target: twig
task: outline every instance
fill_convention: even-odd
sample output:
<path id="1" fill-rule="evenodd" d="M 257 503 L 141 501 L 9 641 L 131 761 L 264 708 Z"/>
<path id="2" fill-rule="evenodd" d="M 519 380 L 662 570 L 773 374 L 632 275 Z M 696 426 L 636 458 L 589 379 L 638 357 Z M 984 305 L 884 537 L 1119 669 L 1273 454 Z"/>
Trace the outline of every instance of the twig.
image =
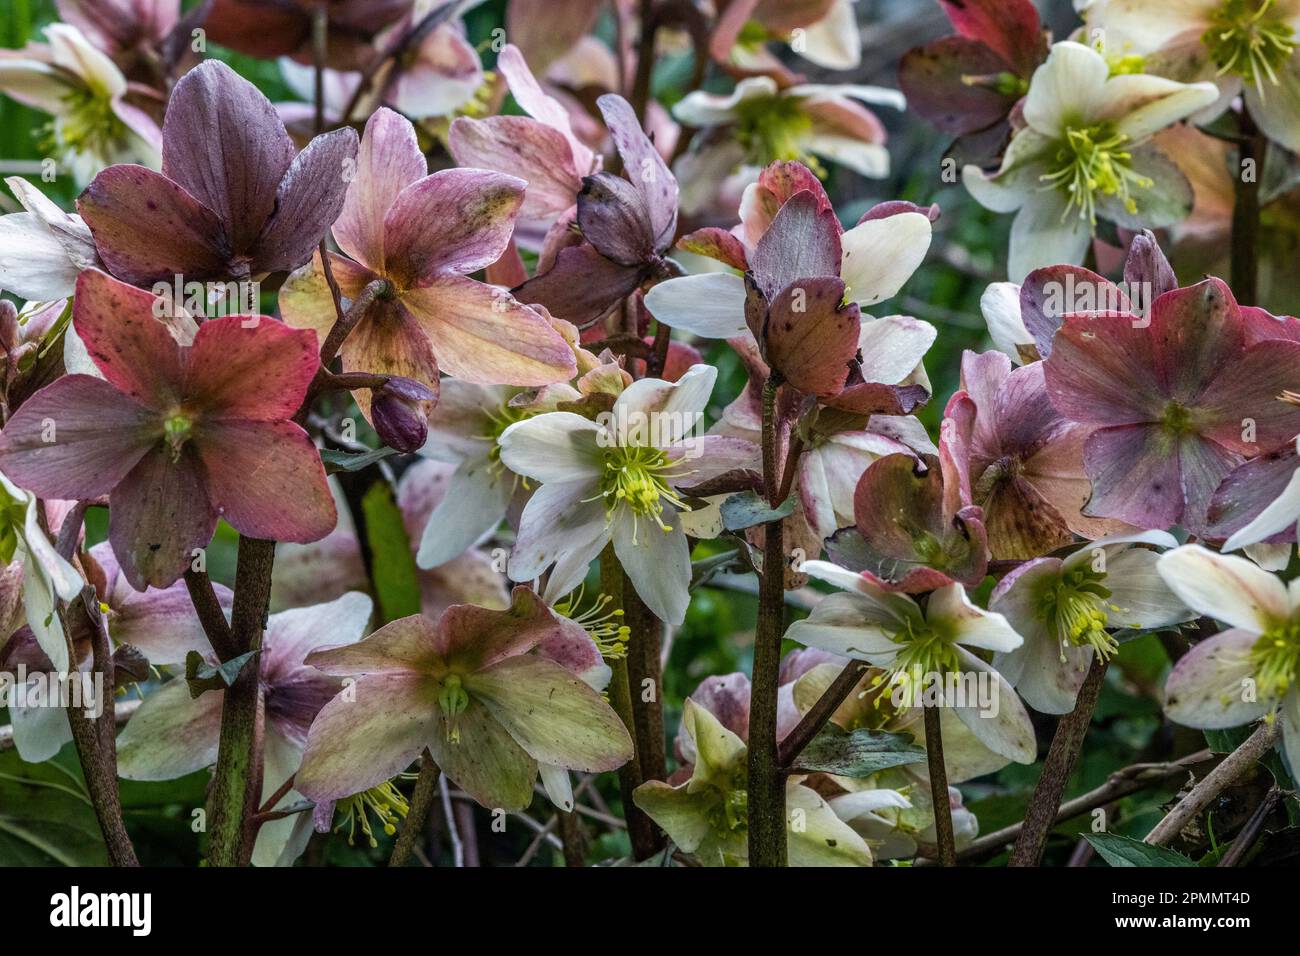
<path id="1" fill-rule="evenodd" d="M 433 804 L 435 795 L 439 791 L 440 769 L 427 749 L 422 756 L 420 769 L 412 795 L 408 812 L 404 820 L 388 864 L 390 868 L 403 867 L 408 863 L 424 831 L 429 812 Z"/>
<path id="2" fill-rule="evenodd" d="M 787 772 L 807 745 L 817 734 L 857 685 L 869 665 L 862 661 L 853 660 L 846 665 L 832 683 L 781 742 L 778 751 L 778 762 Z"/>
<path id="3" fill-rule="evenodd" d="M 1098 654 L 1094 654 L 1090 668 L 1077 697 L 1074 710 L 1059 719 L 1041 774 L 1030 801 L 1021 832 L 1008 862 L 1009 866 L 1038 866 L 1041 862 L 1051 829 L 1055 825 L 1063 794 L 1082 747 L 1109 663 Z"/>
<path id="4" fill-rule="evenodd" d="M 445 819 L 448 827 L 448 833 L 452 846 L 454 867 L 463 868 L 465 863 L 464 856 L 464 846 L 460 836 L 452 805 L 452 799 L 446 775 L 440 775 L 438 782 Z"/>
<path id="5" fill-rule="evenodd" d="M 1280 720 L 1275 719 L 1263 723 L 1235 750 L 1193 787 L 1147 835 L 1143 842 L 1153 845 L 1164 845 L 1173 839 L 1213 801 L 1224 789 L 1235 781 L 1272 747 L 1280 735 Z"/>
<path id="6" fill-rule="evenodd" d="M 1240 864 L 1259 839 L 1267 819 L 1282 798 L 1282 791 L 1275 785 L 1269 790 L 1264 799 L 1235 837 L 1228 852 L 1222 857 L 1217 865 L 1221 867 L 1234 867 Z"/>

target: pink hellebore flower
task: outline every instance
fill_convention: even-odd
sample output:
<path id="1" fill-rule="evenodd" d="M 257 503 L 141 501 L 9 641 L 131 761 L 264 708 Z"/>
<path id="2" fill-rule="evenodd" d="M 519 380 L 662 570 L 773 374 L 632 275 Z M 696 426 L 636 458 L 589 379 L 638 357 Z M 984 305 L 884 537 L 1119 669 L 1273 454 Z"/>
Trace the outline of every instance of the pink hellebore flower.
<path id="1" fill-rule="evenodd" d="M 1039 557 L 1022 564 L 1000 581 L 990 600 L 989 609 L 1003 614 L 1026 640 L 1020 648 L 994 656 L 994 664 L 1032 707 L 1043 713 L 1065 714 L 1074 709 L 1078 692 L 1097 653 L 1107 660 L 1119 650 L 1113 632 L 1122 629 L 1155 629 L 1173 626 L 1195 617 L 1161 580 L 1156 568 L 1159 554 L 1136 544 L 1173 548 L 1178 542 L 1165 531 L 1149 531 L 1134 535 L 1102 539 L 1085 545 L 1064 558 Z"/>
<path id="2" fill-rule="evenodd" d="M 484 806 L 519 811 L 531 802 L 539 763 L 592 773 L 616 769 L 632 757 L 632 742 L 620 719 L 593 689 L 561 665 L 530 652 L 563 630 L 563 624 L 532 591 L 518 586 L 509 611 L 494 611 L 468 605 L 453 606 L 436 623 L 422 616 L 407 617 L 388 624 L 357 645 L 312 653 L 309 663 L 330 676 L 358 678 L 350 692 L 328 702 L 312 725 L 296 787 L 317 802 L 360 793 L 402 771 L 427 748 L 447 777 Z"/>
<path id="3" fill-rule="evenodd" d="M 1218 554 L 1196 545 L 1187 545 L 1164 554 L 1157 567 L 1169 588 L 1194 611 L 1222 621 L 1230 628 L 1201 641 L 1177 663 L 1167 680 L 1165 710 L 1171 721 L 1203 729 L 1223 729 L 1240 726 L 1261 718 L 1281 720 L 1283 747 L 1292 768 L 1300 766 L 1300 604 L 1297 584 L 1288 585 L 1245 558 Z"/>
<path id="4" fill-rule="evenodd" d="M 183 573 L 196 550 L 209 544 L 218 516 L 249 537 L 306 542 L 325 536 L 337 519 L 318 452 L 307 434 L 292 421 L 319 366 L 315 337 L 265 317 L 230 317 L 205 321 L 191 346 L 182 346 L 153 314 L 155 297 L 90 269 L 78 281 L 73 322 L 103 378 L 69 374 L 38 392 L 15 413 L 0 434 L 0 469 L 42 497 L 84 500 L 109 495 L 111 543 L 126 576 L 135 588 L 168 586 Z"/>
<path id="5" fill-rule="evenodd" d="M 722 0 L 714 5 L 722 8 L 710 40 L 710 52 L 720 63 L 733 63 L 741 69 L 784 74 L 787 68 L 767 48 L 767 43 L 774 41 L 786 44 L 795 52 L 816 65 L 828 70 L 851 70 L 860 64 L 862 43 L 853 0 Z"/>
<path id="6" fill-rule="evenodd" d="M 266 800 L 299 770 L 311 725 L 323 708 L 342 688 L 342 682 L 304 662 L 321 648 L 353 645 L 365 635 L 373 606 L 368 596 L 353 591 L 329 603 L 281 612 L 270 617 L 258 659 L 262 700 L 259 715 L 263 745 L 261 800 Z M 117 740 L 119 773 L 124 779 L 152 781 L 175 779 L 212 765 L 217 759 L 224 691 L 211 689 L 193 698 L 187 680 L 176 678 L 149 694 Z M 301 814 L 263 825 L 252 853 L 255 865 L 288 865 L 299 854 L 310 831 L 310 814 Z M 278 802 L 278 808 L 301 802 L 301 789 L 295 787 Z"/>
<path id="7" fill-rule="evenodd" d="M 172 93 L 163 127 L 162 174 L 138 166 L 115 165 L 98 174 L 78 200 L 78 210 L 88 224 L 107 270 L 119 279 L 145 287 L 159 281 L 171 283 L 178 274 L 188 281 L 243 279 L 293 269 L 307 261 L 344 203 L 345 177 L 356 156 L 356 135 L 349 128 L 321 135 L 299 153 L 271 104 L 259 90 L 220 61 L 208 60 L 183 76 Z M 221 149 L 214 152 L 213 131 L 220 131 Z"/>
<path id="8" fill-rule="evenodd" d="M 519 214 L 519 231 L 535 241 L 575 206 L 584 178 L 598 171 L 601 159 L 575 135 L 567 109 L 542 89 L 516 46 L 506 45 L 499 56 L 497 68 L 505 78 L 516 101 L 529 116 L 500 115 L 479 119 L 460 117 L 452 122 L 447 145 L 459 165 L 496 170 L 526 180 L 527 188 Z"/>
<path id="9" fill-rule="evenodd" d="M 158 46 L 175 28 L 180 18 L 181 0 L 56 0 L 55 4 L 62 21 L 76 27 L 101 51 L 120 62 L 128 62 L 137 56 Z M 191 38 L 187 35 L 185 41 L 188 46 Z"/>
<path id="10" fill-rule="evenodd" d="M 304 63 L 312 63 L 312 35 L 316 0 L 217 0 L 204 25 L 211 41 L 252 56 L 267 59 L 288 55 Z M 364 68 L 377 54 L 373 42 L 377 34 L 409 14 L 416 0 L 324 0 L 327 16 L 328 39 L 326 65 L 331 68 L 352 70 Z"/>
<path id="11" fill-rule="evenodd" d="M 1300 342 L 1250 340 L 1260 310 L 1239 308 L 1228 286 L 1214 278 L 1160 295 L 1146 317 L 1123 312 L 1067 315 L 1044 364 L 1047 391 L 1061 416 L 1094 427 L 1084 446 L 1084 465 L 1093 487 L 1084 515 L 1114 518 L 1145 528 L 1165 530 L 1179 523 L 1192 530 L 1204 530 L 1211 498 L 1222 479 L 1246 459 L 1277 448 L 1300 433 L 1300 407 L 1278 400 L 1281 393 L 1299 384 Z"/>
<path id="12" fill-rule="evenodd" d="M 485 170 L 453 169 L 430 174 L 411 121 L 383 107 L 367 121 L 356 171 L 332 234 L 347 258 L 331 254 L 332 270 L 346 298 L 355 299 L 376 279 L 387 284 L 341 347 L 344 369 L 400 375 L 437 390 L 440 371 L 477 384 L 545 385 L 571 377 L 577 370 L 571 348 L 545 317 L 516 301 L 509 293 L 466 277 L 496 262 L 507 248 L 526 185 L 520 179 Z M 337 320 L 334 304 L 318 258 L 292 275 L 281 290 L 280 307 L 287 324 L 316 330 L 324 336 Z M 369 414 L 369 395 L 357 395 L 362 411 Z"/>

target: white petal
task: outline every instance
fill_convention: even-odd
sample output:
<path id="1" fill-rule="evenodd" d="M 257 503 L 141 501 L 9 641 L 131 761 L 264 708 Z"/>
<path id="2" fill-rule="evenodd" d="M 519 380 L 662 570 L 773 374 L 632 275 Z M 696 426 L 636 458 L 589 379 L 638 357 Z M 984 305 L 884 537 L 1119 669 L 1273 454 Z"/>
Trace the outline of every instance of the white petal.
<path id="1" fill-rule="evenodd" d="M 1157 569 L 1170 588 L 1189 608 L 1239 628 L 1258 634 L 1289 616 L 1290 608 L 1286 589 L 1279 579 L 1244 558 L 1217 554 L 1197 545 L 1187 545 L 1166 553 L 1159 558 Z"/>
<path id="2" fill-rule="evenodd" d="M 932 592 L 926 611 L 927 620 L 933 623 L 942 623 L 955 629 L 955 642 L 966 646 L 1004 652 L 1013 650 L 1023 644 L 1023 639 L 1002 614 L 981 609 L 970 601 L 963 586 L 958 583 L 952 583 Z"/>
<path id="3" fill-rule="evenodd" d="M 850 592 L 840 592 L 825 596 L 816 605 L 808 617 L 792 624 L 785 634 L 786 639 L 842 656 L 884 664 L 892 661 L 900 646 L 889 637 L 898 627 L 898 620 L 864 595 Z"/>
<path id="4" fill-rule="evenodd" d="M 453 474 L 445 494 L 428 519 L 422 534 L 416 559 L 418 566 L 423 569 L 435 568 L 462 554 L 499 525 L 506 514 L 516 481 L 512 473 L 499 468 L 494 475 L 492 463 L 486 459 L 471 459 L 461 464 Z"/>
<path id="5" fill-rule="evenodd" d="M 1025 120 L 1031 128 L 1048 137 L 1059 138 L 1067 125 L 1093 119 L 1110 71 L 1105 58 L 1091 48 L 1075 42 L 1065 41 L 1053 45 L 1046 62 L 1037 68 L 1031 79 L 1023 110 Z"/>
<path id="6" fill-rule="evenodd" d="M 928 323 L 911 317 L 896 315 L 862 322 L 858 348 L 862 355 L 862 375 L 864 381 L 895 385 L 907 378 L 921 362 L 937 337 L 937 329 Z"/>
<path id="7" fill-rule="evenodd" d="M 667 326 L 709 339 L 728 339 L 744 334 L 747 330 L 744 314 L 746 294 L 743 278 L 730 273 L 708 273 L 671 279 L 656 285 L 645 295 L 645 306 L 655 319 Z"/>
<path id="8" fill-rule="evenodd" d="M 1229 537 L 1222 547 L 1223 552 L 1230 552 L 1261 542 L 1275 534 L 1295 526 L 1300 517 L 1300 470 L 1298 468 L 1281 494 L 1248 524 Z"/>
<path id="9" fill-rule="evenodd" d="M 807 137 L 804 143 L 807 150 L 815 155 L 845 167 L 867 178 L 878 179 L 886 178 L 890 172 L 890 154 L 884 145 L 865 141 L 853 137 L 829 133 L 813 133 Z"/>
<path id="10" fill-rule="evenodd" d="M 993 668 L 969 652 L 961 650 L 960 655 L 963 669 L 969 673 L 985 676 L 974 682 L 968 680 L 965 686 L 985 686 L 991 696 L 989 700 L 961 701 L 955 697 L 951 703 L 958 718 L 976 738 L 993 752 L 1021 764 L 1033 764 L 1037 755 L 1036 738 L 1031 720 L 1023 704 L 1009 683 Z"/>
<path id="11" fill-rule="evenodd" d="M 862 39 L 857 25 L 856 14 L 852 0 L 835 0 L 826 16 L 804 29 L 802 56 L 817 65 L 832 70 L 850 70 L 856 68 L 861 60 Z"/>
<path id="12" fill-rule="evenodd" d="M 603 457 L 600 445 L 604 431 L 597 423 L 570 412 L 550 412 L 515 423 L 507 428 L 499 438 L 501 461 L 514 472 L 544 483 L 570 482 L 583 480 L 594 481 L 600 477 Z"/>
<path id="13" fill-rule="evenodd" d="M 1091 226 L 1086 219 L 1081 219 L 1074 209 L 1067 210 L 1065 200 L 1058 190 L 1033 191 L 1016 215 L 1012 228 L 1008 261 L 1008 277 L 1015 282 L 1022 282 L 1033 270 L 1056 264 L 1079 264 L 1092 238 Z"/>
<path id="14" fill-rule="evenodd" d="M 1009 356 L 1015 364 L 1023 364 L 1018 345 L 1034 345 L 1034 340 L 1024 325 L 1020 305 L 1020 286 L 1011 282 L 994 282 L 987 287 L 980 300 L 981 311 L 987 325 L 990 336 L 996 348 Z"/>
<path id="15" fill-rule="evenodd" d="M 523 510 L 514 548 L 509 561 L 508 572 L 511 579 L 517 581 L 532 581 L 550 565 L 572 553 L 591 554 L 608 539 L 604 504 L 601 500 L 589 501 L 595 490 L 589 482 L 574 482 L 545 484 L 534 493 Z"/>
<path id="16" fill-rule="evenodd" d="M 1168 677 L 1165 688 L 1165 711 L 1170 719 L 1184 725 L 1204 729 L 1224 729 L 1249 723 L 1267 712 L 1270 702 L 1246 700 L 1254 686 L 1251 680 L 1254 671 L 1248 655 L 1259 637 L 1247 630 L 1234 628 L 1201 641 L 1179 660 Z"/>
<path id="17" fill-rule="evenodd" d="M 1170 590 L 1157 570 L 1159 555 L 1151 550 L 1136 548 L 1121 552 L 1108 560 L 1106 578 L 1103 584 L 1112 592 L 1107 602 L 1121 609 L 1109 612 L 1109 625 L 1137 628 L 1162 628 L 1193 619 L 1198 615 L 1190 609 Z"/>
<path id="18" fill-rule="evenodd" d="M 1140 142 L 1162 129 L 1191 115 L 1216 101 L 1219 95 L 1217 87 L 1211 82 L 1184 84 L 1146 73 L 1115 76 L 1107 82 L 1099 107 L 1099 118 L 1115 121 L 1117 132 L 1128 136 L 1133 143 Z M 1142 104 L 1133 109 L 1134 102 Z"/>
<path id="19" fill-rule="evenodd" d="M 776 96 L 778 91 L 776 81 L 766 76 L 741 79 L 731 94 L 722 96 L 701 91 L 691 92 L 674 106 L 672 112 L 674 117 L 683 124 L 697 128 L 705 128 L 726 124 L 735 119 L 737 108 L 741 102 Z"/>
<path id="20" fill-rule="evenodd" d="M 565 812 L 572 812 L 574 805 L 574 798 L 570 774 L 567 769 L 547 764 L 539 764 L 539 769 L 542 782 L 549 798 L 555 807 Z"/>
<path id="21" fill-rule="evenodd" d="M 1247 85 L 1244 89 L 1244 96 L 1252 117 L 1267 136 L 1293 152 L 1300 151 L 1300 124 L 1296 121 L 1300 113 L 1300 68 L 1294 56 L 1277 71 L 1279 83 L 1273 85 L 1265 80 L 1263 97 L 1253 85 Z"/>
<path id="22" fill-rule="evenodd" d="M 638 595 L 652 613 L 670 626 L 682 625 L 690 599 L 689 587 L 691 576 L 690 549 L 684 532 L 675 515 L 665 512 L 663 519 L 672 528 L 667 533 L 645 517 L 634 518 L 631 508 L 621 507 L 616 519 L 612 539 L 618 559 Z"/>
<path id="23" fill-rule="evenodd" d="M 863 306 L 869 306 L 895 295 L 922 262 L 930 246 L 932 233 L 930 219 L 918 213 L 904 213 L 882 219 L 868 220 L 845 232 L 841 238 L 842 252 L 841 276 L 846 286 L 846 298 Z"/>
<path id="24" fill-rule="evenodd" d="M 37 217 L 29 213 L 14 213 L 0 216 L 0 287 L 22 298 L 34 301 L 49 301 L 73 295 L 79 271 L 69 258 L 63 246 Z"/>
<path id="25" fill-rule="evenodd" d="M 652 444 L 661 449 L 676 443 L 701 426 L 703 412 L 708 405 L 717 377 L 717 368 L 711 365 L 697 364 L 688 369 L 675 383 L 656 379 L 641 379 L 628 386 L 614 403 L 610 415 L 610 432 L 619 437 L 620 444 L 641 445 Z"/>

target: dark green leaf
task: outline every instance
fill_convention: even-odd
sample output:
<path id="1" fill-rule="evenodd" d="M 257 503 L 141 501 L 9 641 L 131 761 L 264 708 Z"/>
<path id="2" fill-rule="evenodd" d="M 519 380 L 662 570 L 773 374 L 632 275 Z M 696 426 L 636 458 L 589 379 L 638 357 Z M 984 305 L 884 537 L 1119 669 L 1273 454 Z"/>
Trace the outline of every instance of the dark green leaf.
<path id="1" fill-rule="evenodd" d="M 330 449 L 322 450 L 320 454 L 327 472 L 331 474 L 342 472 L 356 472 L 364 469 L 388 457 L 397 454 L 396 450 L 386 446 L 378 449 L 360 453 L 353 453 Z"/>
<path id="2" fill-rule="evenodd" d="M 833 727 L 827 727 L 812 740 L 794 762 L 794 769 L 803 772 L 824 772 L 847 777 L 862 778 L 889 768 L 924 762 L 926 758 L 925 750 L 914 743 L 910 734 L 859 729 L 848 733 Z"/>
<path id="3" fill-rule="evenodd" d="M 769 507 L 766 501 L 753 491 L 745 491 L 730 497 L 723 502 L 720 508 L 724 526 L 729 531 L 740 531 L 751 527 L 784 519 L 793 513 L 796 499 L 792 495 L 774 509 Z"/>
<path id="4" fill-rule="evenodd" d="M 96 818 L 79 776 L 53 761 L 41 764 L 25 764 L 15 752 L 0 753 L 0 866 L 108 866 L 108 859 Z"/>
<path id="5" fill-rule="evenodd" d="M 232 685 L 248 662 L 258 655 L 257 651 L 249 652 L 217 665 L 208 664 L 198 652 L 190 651 L 185 658 L 186 679 L 192 699 L 210 690 L 224 690 Z"/>
<path id="6" fill-rule="evenodd" d="M 1146 844 L 1138 840 L 1115 833 L 1089 833 L 1083 835 L 1103 859 L 1112 867 L 1196 867 L 1194 861 L 1168 848 Z"/>

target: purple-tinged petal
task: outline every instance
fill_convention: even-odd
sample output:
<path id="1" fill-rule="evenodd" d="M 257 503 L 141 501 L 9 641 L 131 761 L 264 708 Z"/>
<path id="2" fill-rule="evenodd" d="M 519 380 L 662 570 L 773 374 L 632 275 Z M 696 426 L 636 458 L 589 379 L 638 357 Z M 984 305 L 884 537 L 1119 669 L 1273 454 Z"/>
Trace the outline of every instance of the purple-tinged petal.
<path id="1" fill-rule="evenodd" d="M 621 265 L 636 266 L 651 261 L 656 254 L 655 240 L 643 194 L 628 180 L 608 172 L 602 172 L 586 178 L 577 199 L 578 221 L 584 238 L 604 256 Z"/>
<path id="2" fill-rule="evenodd" d="M 140 708 L 117 739 L 118 772 L 124 779 L 153 781 L 174 779 L 207 767 L 216 762 L 224 692 L 214 690 L 192 699 L 186 682 L 177 678 L 146 697 Z"/>
<path id="3" fill-rule="evenodd" d="M 562 625 L 557 617 L 537 594 L 527 587 L 515 586 L 511 596 L 511 608 L 506 611 L 497 611 L 471 605 L 460 605 L 449 608 L 438 622 L 437 648 L 439 653 L 452 667 L 472 671 L 490 667 L 508 658 L 526 653 L 545 641 L 556 637 L 562 632 Z"/>
<path id="4" fill-rule="evenodd" d="M 216 213 L 226 225 L 233 253 L 247 252 L 275 209 L 278 188 L 297 151 L 273 105 L 254 85 L 221 61 L 208 60 L 183 75 L 173 90 L 164 121 L 163 173 Z M 155 220 L 151 230 L 153 236 L 172 236 Z"/>
<path id="5" fill-rule="evenodd" d="M 824 276 L 800 279 L 777 294 L 769 308 L 764 336 L 766 356 L 771 367 L 781 373 L 792 386 L 802 392 L 824 398 L 833 397 L 843 390 L 851 361 L 857 353 L 861 321 L 858 306 L 852 303 L 843 305 L 845 285 L 839 278 Z"/>
<path id="6" fill-rule="evenodd" d="M 1128 296 L 1119 287 L 1088 269 L 1072 265 L 1053 265 L 1028 273 L 1020 289 L 1020 313 L 1025 326 L 1032 336 L 1040 355 L 1045 358 L 1050 355 L 1054 337 L 1067 314 L 1109 312 L 1130 313 L 1132 309 Z"/>
<path id="7" fill-rule="evenodd" d="M 750 266 L 759 286 L 770 302 L 784 289 L 801 280 L 822 277 L 839 277 L 841 256 L 839 224 L 833 212 L 819 208 L 818 196 L 806 191 L 795 195 L 783 205 L 750 257 Z"/>
<path id="8" fill-rule="evenodd" d="M 1165 712 L 1171 720 L 1184 725 L 1204 729 L 1226 729 L 1250 723 L 1267 713 L 1270 702 L 1247 694 L 1248 680 L 1254 676 L 1254 668 L 1250 660 L 1250 653 L 1259 636 L 1237 627 L 1202 640 L 1179 660 L 1167 680 L 1165 688 Z"/>
<path id="9" fill-rule="evenodd" d="M 208 497 L 203 466 L 197 454 L 190 448 L 182 448 L 175 461 L 165 445 L 159 445 L 144 456 L 114 490 L 110 498 L 109 538 L 127 579 L 138 591 L 150 586 L 164 588 L 176 581 L 188 567 L 194 556 L 194 549 L 207 548 L 215 528 L 216 515 Z"/>
<path id="10" fill-rule="evenodd" d="M 94 363 L 107 381 L 139 404 L 162 410 L 178 402 L 183 396 L 185 379 L 179 345 L 167 327 L 154 314 L 157 296 L 114 279 L 95 268 L 82 273 L 77 282 L 73 313 L 74 327 Z"/>
<path id="11" fill-rule="evenodd" d="M 1222 482 L 1213 494 L 1206 518 L 1211 535 L 1216 538 L 1232 535 L 1251 524 L 1286 493 L 1300 465 L 1300 457 L 1293 446 L 1288 446 L 1259 456 L 1234 469 Z M 1300 514 L 1292 516 L 1278 513 L 1275 533 L 1293 529 Z M 1225 544 L 1224 551 L 1235 550 Z"/>
<path id="12" fill-rule="evenodd" d="M 1157 425 L 1132 424 L 1096 430 L 1085 444 L 1085 465 L 1093 486 L 1092 495 L 1084 512 L 1089 515 L 1119 519 L 1145 528 L 1166 529 L 1178 524 L 1184 512 L 1180 465 L 1179 440 Z"/>
<path id="13" fill-rule="evenodd" d="M 1300 433 L 1300 407 L 1279 399 L 1282 393 L 1300 384 L 1300 343 L 1288 341 L 1271 341 L 1260 343 L 1216 366 L 1214 379 L 1197 398 L 1197 414 L 1204 436 L 1244 456 L 1251 457 L 1290 441 Z"/>
<path id="14" fill-rule="evenodd" d="M 1152 371 L 1158 368 L 1157 344 L 1149 329 L 1135 327 L 1136 317 L 1122 312 L 1094 315 L 1069 315 L 1053 341 L 1052 354 L 1044 363 L 1045 377 L 1052 404 L 1069 420 L 1107 425 L 1134 424 L 1158 420 L 1167 402 Z"/>
<path id="15" fill-rule="evenodd" d="M 519 213 L 522 219 L 549 222 L 573 206 L 576 197 L 582 188 L 582 172 L 575 168 L 569 141 L 560 131 L 528 117 L 512 116 L 493 116 L 482 120 L 465 117 L 457 118 L 451 125 L 448 142 L 449 149 L 459 165 L 500 171 L 527 181 L 527 191 Z"/>
<path id="16" fill-rule="evenodd" d="M 566 247 L 560 251 L 551 270 L 534 277 L 513 291 L 520 302 L 543 306 L 554 316 L 584 329 L 603 318 L 642 284 L 646 277 L 645 269 L 621 265 L 601 255 L 591 244 L 585 242 L 580 245 Z"/>
<path id="17" fill-rule="evenodd" d="M 374 674 L 379 675 L 414 675 L 431 672 L 442 664 L 435 623 L 422 615 L 412 615 L 391 622 L 359 642 L 310 652 L 304 658 L 305 663 L 329 675 L 342 677 Z"/>
<path id="18" fill-rule="evenodd" d="M 427 176 L 401 191 L 384 218 L 385 273 L 402 287 L 410 287 L 435 276 L 468 274 L 495 263 L 507 248 L 527 184 L 518 178 L 484 170 L 450 169 Z"/>
<path id="19" fill-rule="evenodd" d="M 187 356 L 187 395 L 209 418 L 272 421 L 291 418 L 297 411 L 319 365 L 316 337 L 310 330 L 295 329 L 264 316 L 229 316 L 203 322 Z"/>
<path id="20" fill-rule="evenodd" d="M 178 274 L 195 281 L 224 276 L 231 253 L 222 221 L 214 211 L 174 181 L 142 166 L 113 165 L 99 173 L 77 200 L 78 211 L 91 230 L 101 259 L 112 274 L 133 284 L 145 286 L 159 281 L 171 283 Z"/>
<path id="21" fill-rule="evenodd" d="M 1047 42 L 1038 13 L 1031 0 L 940 0 L 941 5 L 959 35 L 982 42 L 1010 64 L 1018 75 L 1026 77 L 1046 58 L 1048 51 Z"/>
<path id="22" fill-rule="evenodd" d="M 340 248 L 352 258 L 373 270 L 382 271 L 385 261 L 384 222 L 387 213 L 403 190 L 426 176 L 428 171 L 427 161 L 420 149 L 414 127 L 408 119 L 382 106 L 368 120 L 360 143 L 355 177 L 348 187 L 341 212 L 333 227 L 333 234 Z"/>
<path id="23" fill-rule="evenodd" d="M 962 136 L 983 130 L 1004 119 L 1016 103 L 1016 96 L 999 91 L 991 85 L 965 82 L 966 77 L 994 77 L 1009 70 L 1005 60 L 982 43 L 963 37 L 952 36 L 909 50 L 900 60 L 898 70 L 899 85 L 909 105 L 940 130 L 953 136 Z"/>
<path id="24" fill-rule="evenodd" d="M 617 94 L 606 94 L 596 101 L 605 120 L 629 178 L 644 196 L 656 249 L 664 251 L 673 241 L 677 224 L 678 184 L 654 144 L 644 132 L 630 104 Z"/>
<path id="25" fill-rule="evenodd" d="M 342 129 L 315 137 L 294 159 L 277 189 L 275 211 L 266 222 L 251 254 L 256 273 L 289 271 L 309 261 L 342 209 L 358 147 L 356 132 L 350 129 Z"/>
<path id="26" fill-rule="evenodd" d="M 162 426 L 156 414 L 125 396 L 106 381 L 86 375 L 70 375 L 55 381 L 25 402 L 0 432 L 0 470 L 21 486 L 44 498 L 81 500 L 97 498 L 110 492 L 137 464 L 152 444 L 162 437 Z"/>
<path id="27" fill-rule="evenodd" d="M 1131 288 L 1140 287 L 1150 291 L 1144 293 L 1144 305 L 1148 307 L 1160 296 L 1178 287 L 1176 275 L 1151 230 L 1144 230 L 1131 241 L 1124 269 L 1124 281 Z"/>
<path id="28" fill-rule="evenodd" d="M 684 251 L 710 258 L 742 272 L 749 270 L 747 253 L 743 244 L 732 232 L 716 227 L 705 227 L 681 237 L 676 246 Z"/>
<path id="29" fill-rule="evenodd" d="M 1150 336 L 1155 360 L 1155 380 L 1169 398 L 1186 404 L 1201 403 L 1203 390 L 1212 382 L 1221 382 L 1225 365 L 1241 351 L 1244 345 L 1244 328 L 1235 300 L 1225 283 L 1217 279 L 1206 279 L 1198 284 L 1168 293 L 1158 299 L 1152 307 Z M 1152 377 L 1149 369 L 1145 378 Z"/>

